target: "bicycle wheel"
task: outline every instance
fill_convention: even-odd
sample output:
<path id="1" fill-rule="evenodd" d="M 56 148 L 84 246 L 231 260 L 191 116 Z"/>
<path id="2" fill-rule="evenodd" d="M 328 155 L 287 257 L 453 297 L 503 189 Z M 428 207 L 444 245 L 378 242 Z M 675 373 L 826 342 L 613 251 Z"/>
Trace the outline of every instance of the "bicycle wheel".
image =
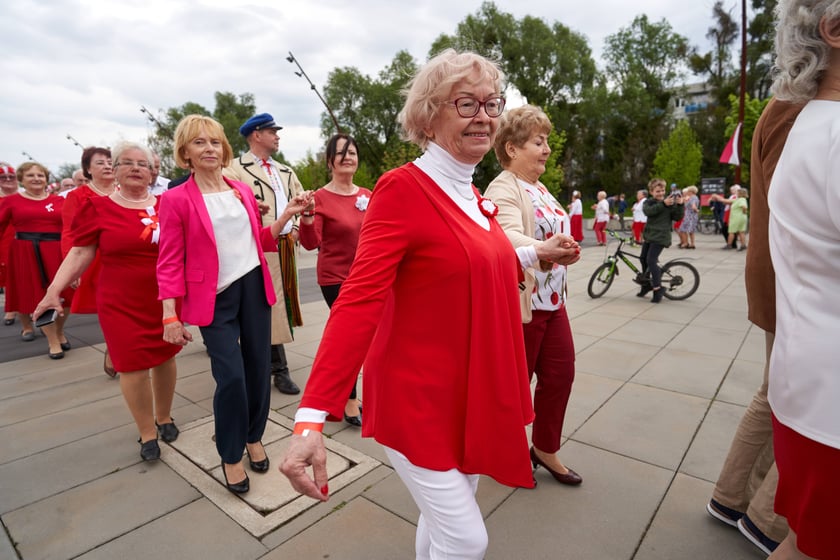
<path id="1" fill-rule="evenodd" d="M 589 281 L 587 290 L 590 297 L 594 299 L 598 298 L 605 294 L 610 287 L 615 276 L 614 268 L 618 263 L 605 262 L 598 267 L 592 275 Z"/>
<path id="2" fill-rule="evenodd" d="M 699 286 L 699 274 L 695 267 L 687 262 L 683 261 L 671 261 L 662 266 L 662 275 L 661 282 L 662 286 L 665 290 L 663 295 L 667 298 L 673 300 L 682 300 L 686 299 L 695 293 Z"/>

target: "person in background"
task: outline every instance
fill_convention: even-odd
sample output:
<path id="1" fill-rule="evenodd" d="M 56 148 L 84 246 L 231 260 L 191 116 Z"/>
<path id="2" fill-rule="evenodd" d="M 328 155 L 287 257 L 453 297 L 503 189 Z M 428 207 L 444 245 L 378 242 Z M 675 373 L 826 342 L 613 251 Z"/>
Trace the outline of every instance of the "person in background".
<path id="1" fill-rule="evenodd" d="M 13 309 L 18 313 L 22 326 L 21 339 L 26 342 L 33 341 L 35 337 L 32 315 L 59 267 L 62 259 L 60 243 L 62 225 L 61 211 L 64 198 L 46 192 L 49 171 L 41 164 L 30 161 L 17 167 L 16 177 L 24 189 L 20 192 L 4 198 L 0 214 L 0 239 L 8 229 L 14 230 L 14 239 L 11 244 L 8 255 L 9 276 L 6 288 L 7 309 Z M 61 292 L 65 312 L 52 323 L 41 328 L 49 343 L 49 358 L 61 359 L 70 346 L 63 331 L 67 310 L 73 299 L 72 289 Z"/>
<path id="2" fill-rule="evenodd" d="M 231 160 L 232 152 L 221 124 L 209 117 L 189 114 L 176 127 L 174 151 L 177 166 L 194 171 L 188 181 L 180 187 L 165 191 L 160 204 L 160 253 L 157 264 L 157 278 L 162 306 L 163 339 L 172 344 L 184 346 L 193 338 L 185 322 L 199 327 L 209 356 L 216 387 L 213 402 L 216 447 L 221 459 L 221 469 L 227 490 L 237 494 L 247 493 L 250 487 L 243 463 L 243 451 L 247 451 L 251 470 L 260 474 L 268 471 L 269 460 L 261 441 L 266 426 L 270 401 L 270 308 L 276 301 L 264 252 L 276 250 L 278 236 L 291 217 L 312 204 L 311 192 L 293 197 L 275 221 L 268 226 L 261 226 L 257 201 L 247 185 L 223 177 L 222 168 Z M 181 299 L 183 303 L 179 314 L 176 303 Z"/>
<path id="3" fill-rule="evenodd" d="M 596 236 L 597 244 L 600 246 L 606 245 L 606 228 L 610 219 L 610 215 L 609 204 L 607 200 L 607 195 L 605 191 L 599 191 L 597 194 L 597 202 L 590 207 L 595 211 L 595 218 L 594 231 Z"/>
<path id="4" fill-rule="evenodd" d="M 620 193 L 617 197 L 615 205 L 615 210 L 618 221 L 619 220 L 621 232 L 625 230 L 625 214 L 628 207 L 625 197 L 624 193 Z"/>
<path id="5" fill-rule="evenodd" d="M 149 187 L 151 194 L 155 196 L 161 196 L 168 188 L 170 181 L 168 178 L 159 175 L 160 171 L 161 163 L 159 155 L 155 152 L 152 152 L 153 158 L 153 164 L 151 181 Z"/>
<path id="6" fill-rule="evenodd" d="M 19 188 L 16 175 L 15 170 L 11 165 L 6 162 L 0 162 L 0 209 L 6 197 L 18 193 Z M 10 272 L 8 266 L 8 255 L 11 244 L 14 238 L 14 229 L 8 228 L 0 238 L 0 292 L 5 292 L 5 290 Z M 14 325 L 16 314 L 8 305 L 7 299 L 4 308 L 4 326 Z"/>
<path id="7" fill-rule="evenodd" d="M 539 180 L 545 169 L 545 163 L 551 152 L 548 141 L 552 126 L 544 112 L 537 107 L 526 105 L 508 111 L 502 117 L 494 148 L 498 160 L 505 170 L 491 182 L 484 194 L 499 206 L 498 221 L 517 253 L 525 276 L 524 284 L 519 293 L 528 372 L 537 374 L 537 383 L 534 395 L 534 418 L 530 454 L 534 467 L 543 466 L 560 484 L 579 485 L 583 481 L 580 475 L 564 465 L 556 454 L 560 448 L 563 422 L 575 375 L 575 351 L 566 305 L 567 298 L 566 287 L 567 266 L 579 261 L 580 247 L 569 234 L 570 222 L 562 207 Z M 555 254 L 553 241 L 561 241 L 565 254 Z"/>
<path id="8" fill-rule="evenodd" d="M 116 191 L 117 185 L 109 149 L 102 147 L 88 147 L 83 150 L 81 161 L 83 174 L 87 182 L 71 191 L 66 197 L 62 212 L 63 223 L 61 248 L 63 257 L 67 255 L 74 244 L 72 225 L 79 210 L 90 197 L 108 197 Z M 80 278 L 70 285 L 76 287 L 71 312 L 83 314 L 96 314 L 98 309 L 96 298 L 98 289 L 97 284 L 101 266 L 100 259 L 96 255 L 93 261 L 88 265 Z M 103 370 L 109 377 L 114 378 L 118 372 L 113 365 L 106 343 L 106 350 L 103 360 Z"/>
<path id="9" fill-rule="evenodd" d="M 775 513 L 773 508 L 778 480 L 778 472 L 773 455 L 773 439 L 771 410 L 767 398 L 769 366 L 776 325 L 775 274 L 770 256 L 768 232 L 769 211 L 767 197 L 772 176 L 790 130 L 802 107 L 802 103 L 788 103 L 773 97 L 765 108 L 754 131 L 750 167 L 752 198 L 750 221 L 750 244 L 746 257 L 745 278 L 749 320 L 765 332 L 765 363 L 763 380 L 742 417 L 715 485 L 712 496 L 706 507 L 708 513 L 729 526 L 737 527 L 742 534 L 766 554 L 770 555 L 789 532 L 785 518 Z"/>
<path id="10" fill-rule="evenodd" d="M 728 230 L 728 243 L 722 248 L 728 250 L 736 246 L 736 236 L 740 244 L 739 251 L 746 250 L 747 246 L 746 241 L 747 220 L 748 212 L 748 202 L 747 204 L 748 193 L 747 189 L 739 188 L 736 194 L 736 198 L 731 202 L 729 215 Z"/>
<path id="11" fill-rule="evenodd" d="M 584 240 L 583 225 L 583 214 L 581 197 L 581 193 L 575 189 L 572 194 L 572 201 L 569 206 L 570 226 L 571 237 L 578 243 Z"/>
<path id="12" fill-rule="evenodd" d="M 680 240 L 679 248 L 690 249 L 695 249 L 695 234 L 699 220 L 700 201 L 697 195 L 698 190 L 696 186 L 691 185 L 684 188 L 682 192 L 683 196 L 685 213 L 682 221 L 678 229 L 678 233 Z"/>
<path id="13" fill-rule="evenodd" d="M 73 173 L 72 178 L 76 187 L 82 186 L 82 185 L 86 184 L 87 180 L 82 169 L 78 169 Z"/>
<path id="14" fill-rule="evenodd" d="M 837 139 L 837 124 L 840 119 L 840 0 L 781 0 L 776 8 L 777 22 L 774 93 L 779 100 L 805 104 L 792 126 L 774 172 L 768 194 L 770 252 L 776 276 L 776 334 L 770 361 L 768 397 L 772 411 L 774 452 L 779 475 L 774 511 L 785 517 L 791 530 L 770 557 L 774 560 L 813 558 L 824 560 L 838 558 L 837 534 L 840 527 L 836 507 L 840 500 L 840 380 L 840 347 L 837 343 L 837 326 L 840 322 L 840 298 L 838 292 L 840 273 L 840 190 L 836 180 L 840 155 Z M 807 211 L 792 201 L 808 201 Z"/>
<path id="15" fill-rule="evenodd" d="M 671 245 L 671 234 L 673 222 L 682 219 L 684 212 L 684 208 L 681 191 L 677 190 L 669 196 L 665 195 L 666 183 L 662 178 L 654 178 L 649 182 L 648 187 L 650 195 L 644 202 L 643 211 L 648 218 L 643 234 L 644 240 L 640 256 L 643 274 L 650 276 L 650 283 L 643 285 L 637 296 L 644 297 L 649 291 L 653 290 L 652 303 L 660 303 L 663 297 L 663 293 L 661 289 L 661 270 L 658 261 L 663 250 Z"/>
<path id="16" fill-rule="evenodd" d="M 372 194 L 370 190 L 353 184 L 353 178 L 359 166 L 357 142 L 350 135 L 339 133 L 331 137 L 327 144 L 325 154 L 328 169 L 332 179 L 314 194 L 315 210 L 305 210 L 299 223 L 300 242 L 306 250 L 318 249 L 317 270 L 317 280 L 328 307 L 332 307 L 349 272 L 355 257 L 359 234 L 369 201 Z M 354 383 L 344 410 L 344 421 L 358 427 L 362 426 L 361 408 L 357 396 L 356 385 Z"/>
<path id="17" fill-rule="evenodd" d="M 177 375 L 175 356 L 182 347 L 163 341 L 162 306 L 157 297 L 156 267 L 160 232 L 157 228 L 159 201 L 148 190 L 151 173 L 151 152 L 143 145 L 121 142 L 113 150 L 115 176 L 120 188 L 107 197 L 88 197 L 78 211 L 72 227 L 74 243 L 36 310 L 35 316 L 49 309 L 61 310 L 60 293 L 98 257 L 101 267 L 97 283 L 96 301 L 99 320 L 116 369 L 120 371 L 120 389 L 139 431 L 140 455 L 144 461 L 154 461 L 160 458 L 159 436 L 166 442 L 174 442 L 180 433 L 171 416 Z"/>
<path id="18" fill-rule="evenodd" d="M 322 432 L 324 420 L 341 420 L 348 393 L 362 364 L 365 402 L 362 435 L 377 439 L 420 510 L 415 543 L 416 558 L 483 559 L 489 540 L 475 495 L 480 474 L 486 474 L 504 485 L 531 488 L 534 484 L 524 427 L 533 417 L 519 308 L 517 256 L 495 218 L 498 208 L 471 185 L 474 168 L 492 147 L 504 105 L 502 74 L 497 66 L 479 55 L 446 49 L 420 68 L 411 83 L 399 118 L 405 136 L 425 151 L 419 159 L 384 174 L 378 181 L 362 227 L 355 262 L 332 309 L 295 420 L 295 426 L 281 469 L 296 490 L 318 501 L 330 497 Z M 314 480 L 306 471 L 311 464 Z"/>
<path id="19" fill-rule="evenodd" d="M 65 198 L 66 198 L 70 191 L 76 188 L 76 184 L 72 178 L 65 178 L 60 180 L 60 190 L 56 194 Z"/>
<path id="20" fill-rule="evenodd" d="M 633 221 L 632 230 L 635 243 L 640 244 L 642 243 L 642 236 L 647 219 L 647 217 L 643 210 L 644 203 L 647 197 L 647 190 L 641 189 L 637 191 L 637 198 L 632 208 Z"/>
<path id="21" fill-rule="evenodd" d="M 279 148 L 278 131 L 282 129 L 267 112 L 249 118 L 239 129 L 240 133 L 248 142 L 249 152 L 232 159 L 224 171 L 226 176 L 249 186 L 260 203 L 268 208 L 262 217 L 263 226 L 269 226 L 281 215 L 288 202 L 303 193 L 303 188 L 294 171 L 289 167 L 276 161 L 271 157 Z M 301 390 L 291 378 L 283 344 L 293 341 L 293 328 L 303 324 L 299 304 L 299 290 L 297 280 L 297 252 L 298 226 L 293 218 L 283 225 L 277 252 L 269 252 L 265 255 L 271 270 L 277 302 L 272 308 L 271 339 L 271 367 L 275 386 L 281 393 L 295 395 Z"/>

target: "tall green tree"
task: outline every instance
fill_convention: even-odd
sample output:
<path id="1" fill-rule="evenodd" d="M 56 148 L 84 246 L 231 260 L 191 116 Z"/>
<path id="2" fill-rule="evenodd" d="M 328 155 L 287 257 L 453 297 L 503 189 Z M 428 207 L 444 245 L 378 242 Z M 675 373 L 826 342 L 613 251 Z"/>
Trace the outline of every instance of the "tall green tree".
<path id="1" fill-rule="evenodd" d="M 747 62 L 747 91 L 753 98 L 764 99 L 770 96 L 770 87 L 772 83 L 772 71 L 774 59 L 775 32 L 776 28 L 774 12 L 777 4 L 777 0 L 752 0 L 751 5 L 754 14 L 747 27 L 748 33 Z"/>
<path id="2" fill-rule="evenodd" d="M 661 143 L 655 155 L 651 177 L 661 177 L 670 183 L 677 183 L 681 188 L 699 182 L 703 157 L 702 148 L 687 120 L 680 120 L 669 136 Z"/>
<path id="3" fill-rule="evenodd" d="M 256 113 L 256 104 L 253 94 L 247 93 L 237 95 L 227 92 L 214 92 L 215 107 L 212 112 L 200 104 L 189 101 L 180 106 L 167 109 L 153 120 L 153 131 L 148 138 L 149 146 L 157 152 L 161 159 L 161 174 L 170 177 L 183 176 L 187 171 L 175 167 L 173 150 L 174 144 L 174 134 L 178 123 L 187 115 L 196 114 L 212 117 L 221 123 L 235 156 L 248 150 L 247 142 L 238 132 L 240 125 Z M 277 157 L 282 161 L 282 154 L 278 153 Z"/>

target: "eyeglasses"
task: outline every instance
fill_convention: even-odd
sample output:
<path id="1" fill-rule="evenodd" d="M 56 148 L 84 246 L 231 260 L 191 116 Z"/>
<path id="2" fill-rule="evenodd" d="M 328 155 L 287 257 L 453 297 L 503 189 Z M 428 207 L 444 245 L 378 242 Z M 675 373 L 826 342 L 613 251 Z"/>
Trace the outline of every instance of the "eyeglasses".
<path id="1" fill-rule="evenodd" d="M 131 168 L 137 167 L 142 168 L 151 169 L 151 164 L 146 161 L 142 161 L 136 162 L 129 160 L 124 161 L 120 161 L 115 164 L 114 163 L 114 167 L 121 166 Z"/>
<path id="2" fill-rule="evenodd" d="M 5 181 L 16 181 L 16 176 L 11 174 L 2 174 L 4 175 L 0 175 L 0 180 Z"/>
<path id="3" fill-rule="evenodd" d="M 488 99 L 485 101 L 480 101 L 472 97 L 462 97 L 446 103 L 454 106 L 460 117 L 465 118 L 473 118 L 478 114 L 482 106 L 489 117 L 494 118 L 499 117 L 503 112 L 506 102 L 504 98 L 499 96 Z"/>

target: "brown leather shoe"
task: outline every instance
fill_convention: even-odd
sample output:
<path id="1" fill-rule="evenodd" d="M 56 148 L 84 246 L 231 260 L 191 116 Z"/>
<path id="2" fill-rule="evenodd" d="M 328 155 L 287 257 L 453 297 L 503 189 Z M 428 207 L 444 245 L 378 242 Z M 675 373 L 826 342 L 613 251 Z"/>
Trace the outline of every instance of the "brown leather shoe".
<path id="1" fill-rule="evenodd" d="M 533 467 L 536 469 L 540 466 L 544 467 L 552 476 L 556 481 L 562 484 L 575 486 L 582 484 L 582 477 L 570 468 L 567 467 L 568 473 L 564 474 L 555 471 L 547 465 L 537 456 L 533 447 L 530 447 L 530 455 Z"/>

